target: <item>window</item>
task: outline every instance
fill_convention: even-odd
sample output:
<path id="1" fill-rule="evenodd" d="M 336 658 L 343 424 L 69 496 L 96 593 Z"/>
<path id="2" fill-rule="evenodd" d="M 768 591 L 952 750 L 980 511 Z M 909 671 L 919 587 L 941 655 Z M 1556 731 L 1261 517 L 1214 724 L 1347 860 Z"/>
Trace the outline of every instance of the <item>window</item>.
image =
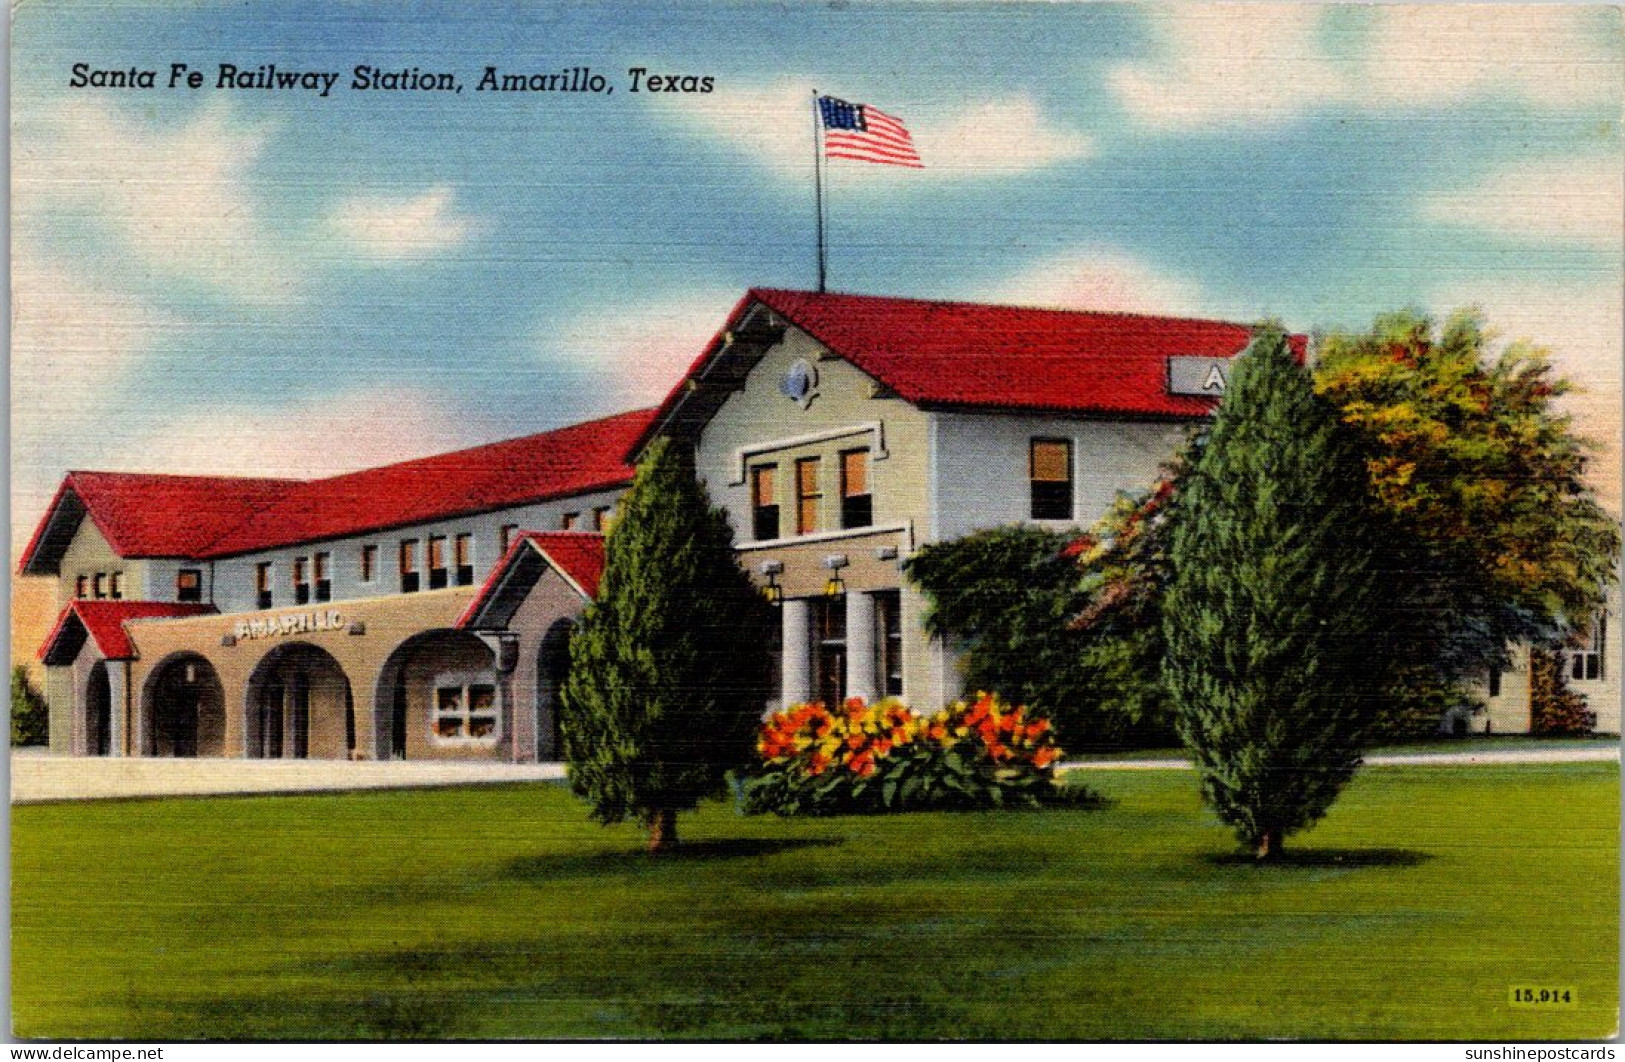
<path id="1" fill-rule="evenodd" d="M 875 674 L 884 697 L 901 697 L 903 693 L 902 627 L 901 621 L 900 592 L 895 590 L 875 593 L 875 648 L 877 656 Z"/>
<path id="2" fill-rule="evenodd" d="M 607 532 L 613 522 L 613 507 L 605 506 L 593 509 L 593 526 L 595 531 Z"/>
<path id="3" fill-rule="evenodd" d="M 273 604 L 272 575 L 272 564 L 268 562 L 257 563 L 255 572 L 257 603 L 258 609 L 270 609 Z"/>
<path id="4" fill-rule="evenodd" d="M 776 482 L 778 469 L 775 464 L 753 468 L 751 472 L 752 520 L 752 538 L 757 541 L 771 540 L 780 537 L 780 512 L 777 500 Z"/>
<path id="5" fill-rule="evenodd" d="M 431 536 L 428 540 L 428 562 L 429 590 L 440 589 L 447 586 L 447 571 L 446 540 L 445 536 Z"/>
<path id="6" fill-rule="evenodd" d="M 115 600 L 121 600 L 124 595 L 124 571 L 113 571 L 110 576 L 110 597 Z"/>
<path id="7" fill-rule="evenodd" d="M 202 602 L 202 583 L 201 570 L 184 568 L 177 571 L 176 580 L 176 601 L 181 602 Z"/>
<path id="8" fill-rule="evenodd" d="M 504 556 L 508 552 L 517 536 L 519 525 L 515 524 L 502 525 L 500 532 L 500 551 Z"/>
<path id="9" fill-rule="evenodd" d="M 377 567 L 377 557 L 378 547 L 374 545 L 363 545 L 360 552 L 360 580 L 368 584 L 374 580 Z"/>
<path id="10" fill-rule="evenodd" d="M 84 599 L 88 597 L 89 593 L 89 576 L 82 574 L 77 576 L 75 587 L 75 596 L 80 599 Z"/>
<path id="11" fill-rule="evenodd" d="M 819 509 L 822 496 L 820 489 L 820 458 L 814 457 L 796 460 L 797 520 L 797 534 L 816 533 L 819 529 Z"/>
<path id="12" fill-rule="evenodd" d="M 1502 673 L 1499 667 L 1492 667 L 1489 672 L 1488 677 L 1488 696 L 1492 698 L 1500 697 L 1501 693 L 1501 687 Z"/>
<path id="13" fill-rule="evenodd" d="M 577 527 L 580 517 L 580 513 L 576 512 L 565 512 L 561 519 L 561 529 L 566 531 L 573 530 Z"/>
<path id="14" fill-rule="evenodd" d="M 432 733 L 437 739 L 446 740 L 464 739 L 492 741 L 498 737 L 498 720 L 495 684 L 486 676 L 441 675 L 436 680 L 433 707 Z"/>
<path id="15" fill-rule="evenodd" d="M 850 450 L 841 453 L 842 529 L 869 527 L 873 521 L 872 502 L 868 481 L 868 450 Z"/>
<path id="16" fill-rule="evenodd" d="M 1606 677 L 1605 666 L 1606 614 L 1599 613 L 1593 620 L 1586 648 L 1571 654 L 1570 667 L 1570 677 L 1575 680 L 1592 681 L 1602 680 Z"/>
<path id="17" fill-rule="evenodd" d="M 418 539 L 403 539 L 399 545 L 399 563 L 400 589 L 402 593 L 416 592 L 421 588 L 417 566 L 417 552 Z"/>
<path id="18" fill-rule="evenodd" d="M 93 581 L 93 593 L 95 599 L 104 599 L 107 595 L 106 584 L 107 578 L 105 573 L 95 573 Z"/>
<path id="19" fill-rule="evenodd" d="M 326 602 L 331 600 L 332 594 L 332 587 L 330 570 L 331 566 L 331 554 L 326 552 L 318 552 L 313 555 L 313 572 L 315 584 L 315 601 L 320 602 Z"/>
<path id="20" fill-rule="evenodd" d="M 292 568 L 292 582 L 294 594 L 295 604 L 307 604 L 310 600 L 309 561 L 304 556 L 293 559 Z"/>
<path id="21" fill-rule="evenodd" d="M 1033 439 L 1030 451 L 1031 517 L 1036 520 L 1069 520 L 1073 518 L 1072 445 L 1068 440 Z"/>
<path id="22" fill-rule="evenodd" d="M 470 533 L 461 533 L 455 536 L 454 547 L 454 562 L 456 570 L 456 583 L 460 586 L 472 585 L 474 578 L 474 571 L 472 555 L 473 537 Z"/>

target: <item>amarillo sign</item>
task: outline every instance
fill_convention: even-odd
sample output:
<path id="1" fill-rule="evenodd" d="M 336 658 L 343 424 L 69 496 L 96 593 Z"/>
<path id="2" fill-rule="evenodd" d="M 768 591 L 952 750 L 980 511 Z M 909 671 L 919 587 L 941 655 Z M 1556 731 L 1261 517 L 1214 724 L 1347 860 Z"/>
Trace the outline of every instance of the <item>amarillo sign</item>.
<path id="1" fill-rule="evenodd" d="M 259 619 L 237 621 L 231 632 L 238 641 L 302 633 L 343 630 L 349 623 L 338 609 L 291 613 Z"/>

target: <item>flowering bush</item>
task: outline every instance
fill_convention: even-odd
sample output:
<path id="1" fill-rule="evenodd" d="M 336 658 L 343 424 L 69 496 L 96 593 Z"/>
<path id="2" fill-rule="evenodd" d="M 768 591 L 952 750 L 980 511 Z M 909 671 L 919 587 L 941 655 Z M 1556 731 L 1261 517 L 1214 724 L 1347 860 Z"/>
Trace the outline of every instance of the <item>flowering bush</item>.
<path id="1" fill-rule="evenodd" d="M 833 712 L 820 703 L 800 704 L 770 717 L 761 728 L 757 747 L 762 760 L 745 785 L 746 810 L 786 815 L 1036 805 L 1061 801 L 1068 795 L 1055 781 L 1053 768 L 1060 755 L 1049 720 L 1004 703 L 996 694 L 982 694 L 927 716 L 918 714 L 893 698 L 869 704 L 855 697 Z"/>

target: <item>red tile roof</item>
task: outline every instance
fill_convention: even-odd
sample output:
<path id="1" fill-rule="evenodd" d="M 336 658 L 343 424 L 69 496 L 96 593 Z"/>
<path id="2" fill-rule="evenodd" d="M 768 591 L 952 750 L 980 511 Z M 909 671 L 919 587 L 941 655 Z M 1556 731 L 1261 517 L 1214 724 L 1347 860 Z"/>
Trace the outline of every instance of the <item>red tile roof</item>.
<path id="1" fill-rule="evenodd" d="M 631 481 L 634 470 L 624 459 L 654 412 L 640 410 L 511 440 L 313 481 L 86 472 L 69 473 L 23 554 L 19 570 L 30 575 L 53 571 L 72 531 L 78 509 L 85 510 L 119 556 L 209 558 L 361 533 L 622 487 Z M 46 533 L 55 519 L 59 530 Z"/>
<path id="2" fill-rule="evenodd" d="M 137 601 L 75 600 L 66 607 L 39 649 L 38 657 L 52 663 L 70 663 L 84 637 L 88 634 L 105 658 L 115 660 L 135 657 L 135 649 L 123 624 L 130 620 L 181 617 L 217 613 L 214 605 Z M 60 646 L 69 658 L 51 660 L 53 649 Z"/>
<path id="3" fill-rule="evenodd" d="M 736 308 L 724 330 L 735 328 L 753 302 L 765 305 L 906 400 L 920 405 L 1104 416 L 1196 418 L 1210 413 L 1216 400 L 1167 393 L 1167 359 L 1171 356 L 1231 357 L 1240 353 L 1252 337 L 1249 326 L 1222 321 L 1122 313 L 1046 309 L 769 289 L 752 289 Z M 718 353 L 723 332 L 718 334 L 663 403 L 655 424 L 662 423 L 688 392 L 687 382 Z M 1306 351 L 1306 336 L 1294 335 L 1290 341 L 1300 359 Z"/>
<path id="4" fill-rule="evenodd" d="M 455 625 L 460 628 L 476 626 L 479 618 L 505 584 L 521 558 L 535 554 L 549 567 L 558 572 L 580 593 L 590 600 L 596 597 L 604 566 L 604 535 L 594 532 L 554 532 L 522 531 L 505 555 L 492 569 L 487 579 Z"/>
<path id="5" fill-rule="evenodd" d="M 286 544 L 334 538 L 622 487 L 631 482 L 635 469 L 625 461 L 629 450 L 647 425 L 653 410 L 638 410 L 525 437 L 300 484 L 213 542 L 204 555 L 214 557 L 250 552 Z"/>
<path id="6" fill-rule="evenodd" d="M 19 571 L 35 575 L 34 561 L 55 518 L 67 509 L 87 513 L 114 552 L 121 557 L 197 556 L 247 514 L 281 496 L 299 482 L 292 480 L 75 471 L 68 472 L 23 554 Z M 60 522 L 53 546 L 63 549 L 77 524 L 76 515 Z"/>

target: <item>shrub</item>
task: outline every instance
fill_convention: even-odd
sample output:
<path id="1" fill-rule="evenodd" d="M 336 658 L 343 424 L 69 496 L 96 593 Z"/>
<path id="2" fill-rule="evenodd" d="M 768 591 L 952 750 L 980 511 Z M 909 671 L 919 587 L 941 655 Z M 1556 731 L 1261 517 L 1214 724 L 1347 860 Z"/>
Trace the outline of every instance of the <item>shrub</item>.
<path id="1" fill-rule="evenodd" d="M 762 726 L 757 747 L 762 760 L 745 785 L 745 806 L 749 813 L 773 812 L 781 815 L 863 813 L 912 810 L 1029 807 L 1077 801 L 1081 795 L 1056 784 L 1054 766 L 1062 754 L 1048 719 L 1011 706 L 994 694 L 980 694 L 973 702 L 962 701 L 926 717 L 891 699 L 869 704 L 854 697 L 836 712 L 819 703 L 803 704 L 773 715 Z"/>
<path id="2" fill-rule="evenodd" d="M 48 713 L 45 700 L 32 682 L 25 666 L 20 664 L 13 667 L 11 678 L 11 742 L 13 746 L 44 745 L 48 740 Z"/>
<path id="3" fill-rule="evenodd" d="M 1530 655 L 1531 699 L 1531 733 L 1543 735 L 1587 735 L 1594 731 L 1597 714 L 1588 710 L 1586 697 L 1569 689 L 1562 667 L 1562 657 L 1556 652 L 1533 648 Z"/>

